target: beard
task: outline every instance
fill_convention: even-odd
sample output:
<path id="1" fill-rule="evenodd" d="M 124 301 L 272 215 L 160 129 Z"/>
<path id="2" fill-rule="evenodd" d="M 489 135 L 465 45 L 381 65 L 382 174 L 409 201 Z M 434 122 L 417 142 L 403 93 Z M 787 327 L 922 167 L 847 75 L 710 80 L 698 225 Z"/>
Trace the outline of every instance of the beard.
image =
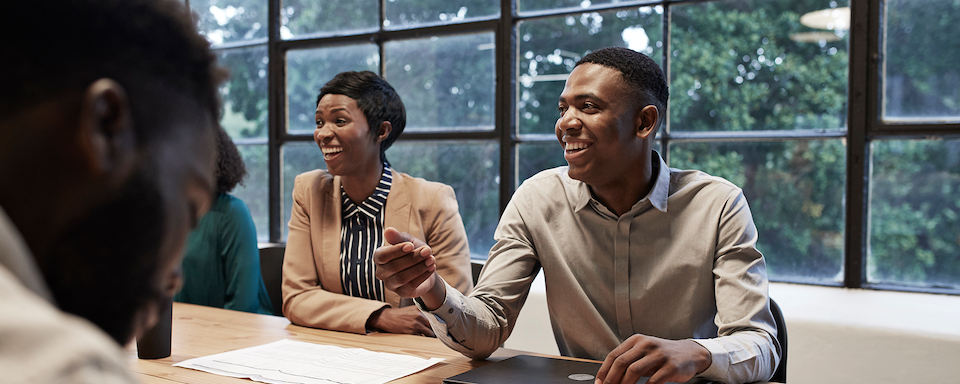
<path id="1" fill-rule="evenodd" d="M 135 329 L 135 320 L 140 312 L 165 296 L 158 282 L 162 262 L 160 253 L 165 231 L 163 201 L 151 172 L 141 166 L 130 179 L 75 222 L 54 245 L 40 268 L 60 309 L 91 321 L 122 345 L 130 341 Z"/>

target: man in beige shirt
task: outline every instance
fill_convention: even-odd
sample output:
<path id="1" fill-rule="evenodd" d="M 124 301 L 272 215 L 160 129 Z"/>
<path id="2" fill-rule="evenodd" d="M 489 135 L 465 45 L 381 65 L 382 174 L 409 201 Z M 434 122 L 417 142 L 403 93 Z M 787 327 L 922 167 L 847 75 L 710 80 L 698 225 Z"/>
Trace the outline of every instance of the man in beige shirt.
<path id="1" fill-rule="evenodd" d="M 779 360 L 775 323 L 768 307 L 767 282 L 764 259 L 756 248 L 757 232 L 741 189 L 725 180 L 701 172 L 669 168 L 651 147 L 668 99 L 667 83 L 658 65 L 648 57 L 625 48 L 604 48 L 585 55 L 572 71 L 559 98 L 556 133 L 569 166 L 544 171 L 523 182 L 503 213 L 495 235 L 497 240 L 474 291 L 468 297 L 451 290 L 436 274 L 430 248 L 410 236 L 387 229 L 385 238 L 392 246 L 381 247 L 375 257 L 378 277 L 404 297 L 413 297 L 428 317 L 437 336 L 449 346 L 472 358 L 485 358 L 508 338 L 535 276 L 543 269 L 550 320 L 562 355 L 605 360 L 597 375 L 597 383 L 633 383 L 648 375 L 650 384 L 696 379 L 737 383 L 769 380 Z"/>
<path id="2" fill-rule="evenodd" d="M 163 0 L 51 0 L 39 7 L 28 1 L 9 2 L 0 14 L 0 51 L 4 52 L 0 99 L 0 370 L 3 383 L 134 383 L 120 347 L 156 321 L 157 304 L 179 287 L 179 257 L 187 233 L 207 210 L 213 193 L 214 139 L 219 111 L 217 87 L 222 75 L 206 40 L 198 34 L 182 2 Z M 39 13 L 36 26 L 22 21 Z"/>

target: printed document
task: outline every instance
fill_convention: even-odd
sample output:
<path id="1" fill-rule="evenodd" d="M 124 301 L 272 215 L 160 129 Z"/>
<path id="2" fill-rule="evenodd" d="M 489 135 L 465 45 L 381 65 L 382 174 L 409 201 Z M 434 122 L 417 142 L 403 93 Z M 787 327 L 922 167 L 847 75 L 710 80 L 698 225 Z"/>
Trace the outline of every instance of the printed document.
<path id="1" fill-rule="evenodd" d="M 443 360 L 439 358 L 426 359 L 404 355 L 371 351 L 357 348 L 347 348 L 287 340 L 282 340 L 272 343 L 188 360 L 174 364 L 174 366 L 194 369 L 225 376 L 245 378 L 264 383 L 279 384 L 299 383 L 304 384 L 382 384 L 421 371 Z"/>

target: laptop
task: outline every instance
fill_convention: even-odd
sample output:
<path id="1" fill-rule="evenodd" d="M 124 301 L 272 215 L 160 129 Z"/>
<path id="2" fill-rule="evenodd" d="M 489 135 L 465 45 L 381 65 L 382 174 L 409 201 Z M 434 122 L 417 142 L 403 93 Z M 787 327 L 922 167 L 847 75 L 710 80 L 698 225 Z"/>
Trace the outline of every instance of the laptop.
<path id="1" fill-rule="evenodd" d="M 593 383 L 597 372 L 601 368 L 601 363 L 578 361 L 522 355 L 518 355 L 474 369 L 458 375 L 447 378 L 443 382 L 447 384 L 482 384 L 505 383 L 544 384 L 557 383 L 568 384 Z"/>

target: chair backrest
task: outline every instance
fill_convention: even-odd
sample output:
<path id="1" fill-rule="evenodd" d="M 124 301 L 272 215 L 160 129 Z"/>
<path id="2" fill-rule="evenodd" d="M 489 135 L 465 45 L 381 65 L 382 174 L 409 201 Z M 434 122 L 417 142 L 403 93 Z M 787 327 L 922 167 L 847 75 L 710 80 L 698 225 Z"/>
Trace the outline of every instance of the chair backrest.
<path id="1" fill-rule="evenodd" d="M 784 318 L 781 309 L 771 297 L 769 304 L 777 327 L 777 339 L 781 347 L 781 355 L 779 364 L 770 382 L 786 383 L 787 358 L 788 346 L 787 330 Z"/>
<path id="2" fill-rule="evenodd" d="M 272 304 L 274 315 L 283 316 L 282 309 L 282 296 L 281 292 L 282 276 L 282 269 L 285 247 L 283 244 L 270 244 L 260 248 L 260 265 L 262 277 Z"/>
<path id="3" fill-rule="evenodd" d="M 485 262 L 484 260 L 471 260 L 471 264 L 473 283 L 475 287 L 476 285 Z"/>

